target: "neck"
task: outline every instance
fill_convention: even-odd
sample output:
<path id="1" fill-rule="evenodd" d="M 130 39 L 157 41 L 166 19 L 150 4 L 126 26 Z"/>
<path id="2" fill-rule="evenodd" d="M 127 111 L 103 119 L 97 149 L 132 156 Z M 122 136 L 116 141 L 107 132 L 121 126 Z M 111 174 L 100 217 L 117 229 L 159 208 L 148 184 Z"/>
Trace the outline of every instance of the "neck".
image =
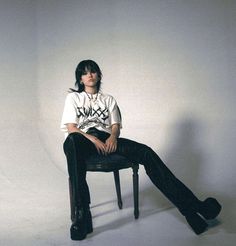
<path id="1" fill-rule="evenodd" d="M 98 92 L 96 87 L 87 87 L 83 90 L 87 93 L 92 94 L 96 94 Z"/>

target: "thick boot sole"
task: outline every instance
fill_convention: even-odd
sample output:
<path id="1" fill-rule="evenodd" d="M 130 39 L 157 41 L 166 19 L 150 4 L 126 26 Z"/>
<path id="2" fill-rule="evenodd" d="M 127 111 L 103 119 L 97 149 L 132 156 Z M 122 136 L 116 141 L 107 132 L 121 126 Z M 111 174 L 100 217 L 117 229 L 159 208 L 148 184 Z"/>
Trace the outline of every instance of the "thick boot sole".
<path id="1" fill-rule="evenodd" d="M 198 214 L 194 213 L 190 214 L 186 216 L 185 217 L 188 223 L 194 232 L 198 235 L 206 231 L 206 230 L 208 226 L 208 225 L 205 221 L 205 220 L 201 218 Z"/>
<path id="2" fill-rule="evenodd" d="M 75 225 L 72 225 L 70 229 L 70 235 L 72 240 L 84 240 L 86 238 L 87 234 L 85 231 L 81 231 L 81 229 Z"/>
<path id="3" fill-rule="evenodd" d="M 72 240 L 84 240 L 86 237 L 88 233 L 92 233 L 93 232 L 92 217 L 91 212 L 89 209 L 86 217 L 87 218 L 83 220 L 85 221 L 81 221 L 77 224 L 72 224 L 70 230 L 70 235 Z"/>

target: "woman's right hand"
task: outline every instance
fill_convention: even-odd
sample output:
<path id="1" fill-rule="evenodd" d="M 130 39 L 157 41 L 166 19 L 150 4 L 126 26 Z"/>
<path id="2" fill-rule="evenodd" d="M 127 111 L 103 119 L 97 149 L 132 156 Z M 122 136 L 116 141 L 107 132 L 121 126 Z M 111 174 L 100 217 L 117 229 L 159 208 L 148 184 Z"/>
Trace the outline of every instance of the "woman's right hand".
<path id="1" fill-rule="evenodd" d="M 106 146 L 106 144 L 101 141 L 96 137 L 92 135 L 85 133 L 78 128 L 77 129 L 77 124 L 71 123 L 66 124 L 67 126 L 68 132 L 70 133 L 74 132 L 78 132 L 85 136 L 88 139 L 94 144 L 99 154 L 107 155 Z"/>
<path id="2" fill-rule="evenodd" d="M 95 146 L 99 154 L 100 154 L 106 155 L 107 154 L 106 150 L 106 146 L 105 143 L 104 143 L 96 137 L 92 135 L 86 134 L 86 136 Z"/>

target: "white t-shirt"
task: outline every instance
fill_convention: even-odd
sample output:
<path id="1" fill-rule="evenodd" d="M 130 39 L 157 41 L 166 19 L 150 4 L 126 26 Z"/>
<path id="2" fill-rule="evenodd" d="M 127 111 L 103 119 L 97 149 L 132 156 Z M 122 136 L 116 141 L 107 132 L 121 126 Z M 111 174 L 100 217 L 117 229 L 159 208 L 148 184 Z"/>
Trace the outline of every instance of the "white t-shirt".
<path id="1" fill-rule="evenodd" d="M 68 135 L 66 124 L 69 123 L 73 123 L 77 124 L 77 127 L 85 133 L 89 128 L 94 127 L 99 130 L 111 133 L 111 126 L 116 123 L 121 124 L 121 117 L 120 112 L 115 99 L 111 96 L 106 94 L 100 93 L 93 95 L 88 94 L 84 91 L 80 93 L 76 92 L 72 92 L 67 95 L 61 122 L 61 130 L 65 132 L 66 136 Z"/>

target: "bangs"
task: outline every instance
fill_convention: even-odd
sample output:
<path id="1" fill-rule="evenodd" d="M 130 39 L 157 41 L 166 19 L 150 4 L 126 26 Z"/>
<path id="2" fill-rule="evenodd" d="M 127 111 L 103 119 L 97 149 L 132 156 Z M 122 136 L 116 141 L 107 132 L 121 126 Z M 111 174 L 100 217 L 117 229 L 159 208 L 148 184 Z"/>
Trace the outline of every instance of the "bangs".
<path id="1" fill-rule="evenodd" d="M 82 72 L 84 73 L 87 72 L 95 73 L 99 73 L 99 71 L 94 65 L 90 64 L 88 64 L 88 65 L 84 67 Z"/>
<path id="2" fill-rule="evenodd" d="M 82 62 L 81 63 L 79 67 L 78 66 L 78 71 L 80 75 L 81 75 L 87 72 L 97 73 L 100 78 L 101 76 L 101 71 L 99 67 L 94 61 L 90 60 L 86 60 Z"/>

